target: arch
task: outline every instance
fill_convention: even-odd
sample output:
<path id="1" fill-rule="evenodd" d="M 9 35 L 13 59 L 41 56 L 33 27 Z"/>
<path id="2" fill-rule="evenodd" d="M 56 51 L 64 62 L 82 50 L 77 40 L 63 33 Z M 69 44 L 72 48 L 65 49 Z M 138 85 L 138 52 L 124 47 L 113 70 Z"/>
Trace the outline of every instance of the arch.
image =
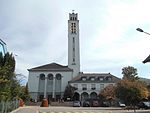
<path id="1" fill-rule="evenodd" d="M 90 95 L 90 98 L 93 99 L 97 99 L 97 93 L 96 92 L 92 92 Z"/>
<path id="2" fill-rule="evenodd" d="M 45 74 L 41 73 L 43 74 L 40 74 L 40 80 L 45 80 Z"/>
<path id="3" fill-rule="evenodd" d="M 54 77 L 52 73 L 49 73 L 47 76 L 47 92 L 52 92 L 53 90 Z M 49 96 L 48 98 L 50 98 Z"/>
<path id="4" fill-rule="evenodd" d="M 61 80 L 61 76 L 62 77 L 60 73 L 58 73 L 57 75 L 56 73 L 56 78 L 57 80 Z"/>
<path id="5" fill-rule="evenodd" d="M 57 92 L 57 94 L 55 93 L 57 96 L 57 98 L 60 98 L 61 94 L 61 88 L 62 84 L 61 86 L 62 82 L 61 77 L 62 77 L 60 73 L 57 73 L 55 76 L 55 92 Z"/>
<path id="6" fill-rule="evenodd" d="M 83 92 L 81 95 L 81 99 L 84 100 L 88 99 L 89 98 L 89 94 L 87 92 Z"/>
<path id="7" fill-rule="evenodd" d="M 80 100 L 80 96 L 78 92 L 75 92 L 73 98 L 74 102 L 76 100 Z"/>
<path id="8" fill-rule="evenodd" d="M 53 80 L 54 77 L 53 74 L 49 73 L 51 74 L 48 74 L 48 80 Z"/>
<path id="9" fill-rule="evenodd" d="M 44 93 L 45 83 L 46 82 L 45 79 L 45 74 L 43 73 L 42 72 L 39 76 L 39 83 L 38 88 L 39 94 L 38 94 L 40 98 L 43 98 Z"/>

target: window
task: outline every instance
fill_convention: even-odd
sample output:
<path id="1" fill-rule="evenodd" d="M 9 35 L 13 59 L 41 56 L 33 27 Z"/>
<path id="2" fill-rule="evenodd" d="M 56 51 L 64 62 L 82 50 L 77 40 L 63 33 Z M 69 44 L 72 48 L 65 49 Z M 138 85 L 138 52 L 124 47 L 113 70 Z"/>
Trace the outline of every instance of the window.
<path id="1" fill-rule="evenodd" d="M 85 81 L 86 81 L 86 77 L 82 77 L 82 80 Z"/>
<path id="2" fill-rule="evenodd" d="M 73 65 L 75 62 L 75 37 L 73 37 Z"/>
<path id="3" fill-rule="evenodd" d="M 112 81 L 112 78 L 110 77 L 108 77 L 108 81 Z"/>
<path id="4" fill-rule="evenodd" d="M 61 80 L 61 74 L 56 74 L 56 78 L 57 80 Z"/>
<path id="5" fill-rule="evenodd" d="M 77 90 L 78 88 L 78 84 L 74 84 L 75 89 Z"/>
<path id="6" fill-rule="evenodd" d="M 91 81 L 94 81 L 95 79 L 95 77 L 91 77 Z"/>
<path id="7" fill-rule="evenodd" d="M 96 85 L 95 84 L 91 84 L 91 89 L 94 90 L 96 89 Z"/>
<path id="8" fill-rule="evenodd" d="M 82 90 L 87 90 L 87 84 L 82 84 Z"/>
<path id="9" fill-rule="evenodd" d="M 109 84 L 109 86 L 113 86 L 113 84 Z"/>
<path id="10" fill-rule="evenodd" d="M 104 89 L 104 84 L 100 84 L 100 90 Z"/>
<path id="11" fill-rule="evenodd" d="M 99 80 L 102 81 L 105 79 L 103 77 L 99 77 Z"/>
<path id="12" fill-rule="evenodd" d="M 71 33 L 76 33 L 76 23 L 71 23 Z"/>
<path id="13" fill-rule="evenodd" d="M 53 80 L 53 74 L 48 74 L 48 80 Z"/>
<path id="14" fill-rule="evenodd" d="M 45 75 L 44 74 L 40 74 L 40 78 L 41 80 L 45 80 Z"/>

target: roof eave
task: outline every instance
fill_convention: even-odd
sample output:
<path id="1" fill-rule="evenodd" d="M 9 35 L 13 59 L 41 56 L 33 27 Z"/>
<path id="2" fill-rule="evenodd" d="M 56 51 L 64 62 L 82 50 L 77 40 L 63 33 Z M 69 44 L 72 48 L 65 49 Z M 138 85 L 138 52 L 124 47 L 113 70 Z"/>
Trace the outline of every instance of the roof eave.
<path id="1" fill-rule="evenodd" d="M 150 62 L 150 55 L 143 61 L 144 65 L 145 63 Z"/>

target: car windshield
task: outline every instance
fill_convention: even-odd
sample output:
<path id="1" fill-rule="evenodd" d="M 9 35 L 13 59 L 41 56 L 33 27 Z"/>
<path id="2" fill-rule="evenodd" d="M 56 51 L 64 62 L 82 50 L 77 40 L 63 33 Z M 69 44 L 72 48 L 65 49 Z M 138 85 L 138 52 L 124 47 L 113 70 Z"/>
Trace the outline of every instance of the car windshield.
<path id="1" fill-rule="evenodd" d="M 150 103 L 148 102 L 143 102 L 145 105 L 150 106 Z"/>

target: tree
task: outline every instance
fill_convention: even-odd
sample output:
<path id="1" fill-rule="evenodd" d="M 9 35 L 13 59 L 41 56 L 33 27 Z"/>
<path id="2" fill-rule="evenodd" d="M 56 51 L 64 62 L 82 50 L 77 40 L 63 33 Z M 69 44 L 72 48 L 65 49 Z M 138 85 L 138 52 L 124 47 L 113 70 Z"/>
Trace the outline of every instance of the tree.
<path id="1" fill-rule="evenodd" d="M 110 102 L 111 105 L 112 102 L 113 101 L 117 98 L 116 97 L 115 89 L 116 91 L 116 86 L 110 85 L 106 87 L 100 92 L 100 96 L 105 98 L 105 100 Z"/>
<path id="2" fill-rule="evenodd" d="M 12 54 L 7 53 L 3 56 L 1 52 L 0 54 L 0 100 L 4 100 L 5 101 L 11 99 L 12 97 L 11 93 L 14 89 L 11 88 L 13 83 L 14 83 L 15 79 L 15 73 L 14 75 L 15 67 L 15 60 Z"/>
<path id="3" fill-rule="evenodd" d="M 30 97 L 28 90 L 28 84 L 25 85 L 27 86 L 21 86 L 20 89 L 19 93 L 19 97 L 25 101 L 27 101 L 31 98 Z"/>
<path id="4" fill-rule="evenodd" d="M 3 56 L 1 52 L 0 55 L 0 101 L 7 101 L 12 100 L 16 98 L 18 98 L 18 99 L 23 97 L 23 99 L 25 99 L 29 97 L 29 94 L 27 92 L 27 87 L 21 86 L 19 80 L 17 80 L 17 75 L 15 73 L 15 60 L 12 54 L 8 53 L 7 53 Z"/>
<path id="5" fill-rule="evenodd" d="M 123 79 L 132 80 L 130 81 L 138 80 L 140 78 L 137 76 L 138 72 L 137 74 L 137 69 L 131 66 L 126 67 L 122 68 Z"/>
<path id="6" fill-rule="evenodd" d="M 146 98 L 146 94 L 144 93 L 145 91 L 145 84 L 139 81 L 132 81 L 125 79 L 127 80 L 122 80 L 117 84 L 116 93 L 116 97 L 119 98 L 119 99 L 124 101 L 126 105 L 133 106 L 135 109 L 135 106 L 138 102 L 144 98 Z"/>
<path id="7" fill-rule="evenodd" d="M 64 95 L 64 99 L 70 98 L 71 100 L 73 96 L 74 94 L 74 90 L 75 92 L 76 88 L 72 86 L 69 84 L 68 84 L 65 89 Z"/>

